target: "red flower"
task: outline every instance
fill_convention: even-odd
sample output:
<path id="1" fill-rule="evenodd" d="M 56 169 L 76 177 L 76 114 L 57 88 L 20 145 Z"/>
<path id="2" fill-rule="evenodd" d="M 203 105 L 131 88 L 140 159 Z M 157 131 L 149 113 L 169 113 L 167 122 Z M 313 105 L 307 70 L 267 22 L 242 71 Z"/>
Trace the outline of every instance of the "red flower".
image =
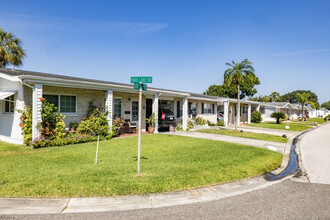
<path id="1" fill-rule="evenodd" d="M 45 99 L 42 97 L 41 96 L 40 101 L 43 101 Z"/>
<path id="2" fill-rule="evenodd" d="M 22 127 L 23 125 L 23 123 L 20 123 L 19 126 Z"/>
<path id="3" fill-rule="evenodd" d="M 23 116 L 20 117 L 23 121 L 24 117 Z"/>

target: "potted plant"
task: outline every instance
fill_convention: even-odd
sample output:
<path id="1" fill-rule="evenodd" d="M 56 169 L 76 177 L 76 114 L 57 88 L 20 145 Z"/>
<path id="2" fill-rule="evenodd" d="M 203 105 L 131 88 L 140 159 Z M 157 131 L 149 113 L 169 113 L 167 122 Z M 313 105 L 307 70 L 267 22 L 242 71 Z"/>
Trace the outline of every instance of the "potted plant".
<path id="1" fill-rule="evenodd" d="M 154 133 L 155 119 L 155 115 L 156 114 L 152 113 L 149 118 L 146 119 L 146 123 L 149 124 L 148 131 L 148 133 Z"/>

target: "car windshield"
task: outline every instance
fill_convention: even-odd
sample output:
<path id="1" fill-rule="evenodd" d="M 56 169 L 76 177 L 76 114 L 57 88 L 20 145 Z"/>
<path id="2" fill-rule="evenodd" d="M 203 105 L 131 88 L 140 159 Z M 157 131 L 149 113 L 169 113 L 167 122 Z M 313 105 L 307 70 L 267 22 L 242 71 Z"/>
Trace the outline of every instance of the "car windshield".
<path id="1" fill-rule="evenodd" d="M 173 115 L 175 114 L 170 110 L 168 109 L 161 109 L 161 112 L 162 110 L 164 114 Z"/>

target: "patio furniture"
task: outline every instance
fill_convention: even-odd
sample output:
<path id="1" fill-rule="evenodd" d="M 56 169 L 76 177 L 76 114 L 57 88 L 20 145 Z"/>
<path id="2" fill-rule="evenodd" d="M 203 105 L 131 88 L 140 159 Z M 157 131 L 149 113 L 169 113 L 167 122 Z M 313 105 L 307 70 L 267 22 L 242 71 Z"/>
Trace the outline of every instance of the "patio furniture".
<path id="1" fill-rule="evenodd" d="M 133 133 L 137 132 L 136 131 L 136 127 L 137 129 L 136 124 L 136 123 L 127 122 L 125 125 L 125 133 L 130 133 L 128 134 Z"/>

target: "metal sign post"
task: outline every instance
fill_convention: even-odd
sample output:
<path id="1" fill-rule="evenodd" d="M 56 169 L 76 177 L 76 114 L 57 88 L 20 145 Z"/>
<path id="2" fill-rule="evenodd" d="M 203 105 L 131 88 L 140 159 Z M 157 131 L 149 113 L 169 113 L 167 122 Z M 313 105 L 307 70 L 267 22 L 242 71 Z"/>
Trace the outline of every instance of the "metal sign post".
<path id="1" fill-rule="evenodd" d="M 134 83 L 134 89 L 138 89 L 139 91 L 139 98 L 138 117 L 138 155 L 137 160 L 138 164 L 137 165 L 137 173 L 140 174 L 140 167 L 141 149 L 141 138 L 142 116 L 142 91 L 147 91 L 147 85 L 142 83 L 152 83 L 152 77 L 131 77 L 131 83 Z"/>
<path id="2" fill-rule="evenodd" d="M 140 174 L 140 164 L 141 148 L 141 126 L 142 122 L 141 124 L 142 119 L 141 121 L 142 111 L 142 86 L 140 86 L 139 93 L 139 107 L 138 111 L 139 109 L 138 116 L 138 158 L 137 173 Z"/>

